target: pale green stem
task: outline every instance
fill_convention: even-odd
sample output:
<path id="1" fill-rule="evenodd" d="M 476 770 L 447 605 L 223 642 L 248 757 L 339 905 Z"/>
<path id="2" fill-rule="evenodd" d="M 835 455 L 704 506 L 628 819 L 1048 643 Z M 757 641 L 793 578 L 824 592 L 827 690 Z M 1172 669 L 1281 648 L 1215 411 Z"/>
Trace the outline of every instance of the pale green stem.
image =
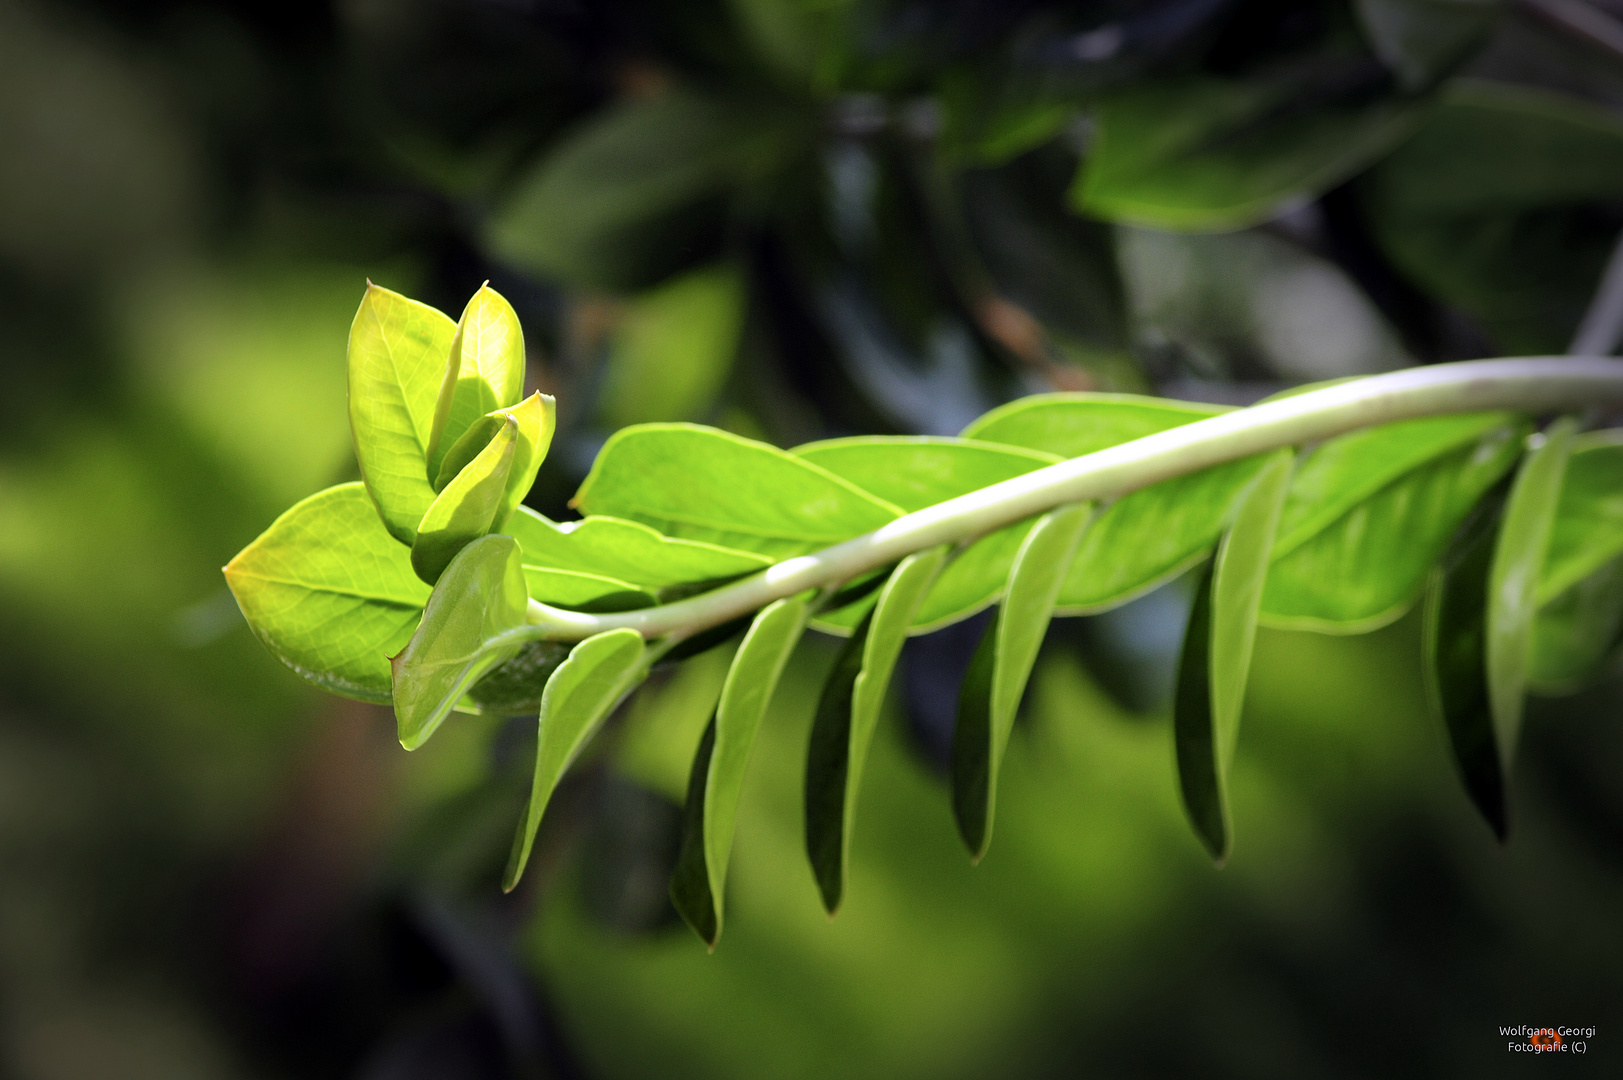
<path id="1" fill-rule="evenodd" d="M 597 615 L 559 609 L 531 600 L 528 617 L 536 636 L 554 640 L 579 640 L 614 628 L 633 628 L 648 638 L 685 637 L 750 613 L 782 597 L 839 584 L 931 546 L 968 540 L 1072 502 L 1115 498 L 1167 479 L 1278 448 L 1315 442 L 1364 427 L 1427 416 L 1496 409 L 1535 414 L 1623 402 L 1623 361 L 1589 358 L 1555 357 L 1463 362 L 1410 369 L 1344 383 L 1212 417 L 1049 466 L 901 517 L 880 529 L 808 555 L 791 558 L 724 587 L 674 603 L 633 611 Z"/>

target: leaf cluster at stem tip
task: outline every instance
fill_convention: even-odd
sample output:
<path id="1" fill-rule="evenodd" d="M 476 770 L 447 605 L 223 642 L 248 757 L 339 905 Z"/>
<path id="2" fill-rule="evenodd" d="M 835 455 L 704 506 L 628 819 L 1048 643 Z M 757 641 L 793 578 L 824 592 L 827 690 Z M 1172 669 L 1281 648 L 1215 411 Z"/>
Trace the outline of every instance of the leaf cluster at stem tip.
<path id="1" fill-rule="evenodd" d="M 1428 691 L 1470 798 L 1501 839 L 1508 833 L 1510 780 L 1526 692 L 1571 689 L 1601 670 L 1623 632 L 1623 435 L 1582 429 L 1573 411 L 1623 399 L 1623 363 L 1582 359 L 1503 360 L 1436 366 L 1312 388 L 1238 410 L 1133 395 L 1063 392 L 1022 398 L 974 420 L 959 437 L 858 437 L 782 449 L 696 424 L 640 424 L 607 441 L 573 501 L 584 519 L 557 523 L 522 505 L 553 436 L 553 400 L 525 396 L 523 335 L 510 305 L 484 286 L 458 319 L 371 285 L 350 330 L 350 422 L 363 478 L 300 501 L 226 566 L 226 577 L 254 633 L 299 676 L 336 693 L 393 705 L 404 747 L 420 747 L 454 710 L 539 717 L 534 777 L 503 881 L 515 887 L 556 784 L 619 704 L 645 680 L 652 666 L 735 642 L 729 671 L 693 758 L 672 902 L 712 948 L 723 926 L 725 877 L 751 745 L 781 675 L 807 628 L 846 639 L 817 703 L 805 764 L 805 840 L 813 881 L 830 913 L 842 904 L 863 768 L 905 639 L 996 607 L 963 679 L 951 752 L 951 803 L 963 840 L 977 861 L 990 844 L 1001 765 L 1051 618 L 1110 610 L 1190 570 L 1197 581 L 1175 682 L 1173 728 L 1180 793 L 1199 842 L 1221 864 L 1235 832 L 1228 795 L 1253 644 L 1259 626 L 1353 635 L 1422 608 Z"/>

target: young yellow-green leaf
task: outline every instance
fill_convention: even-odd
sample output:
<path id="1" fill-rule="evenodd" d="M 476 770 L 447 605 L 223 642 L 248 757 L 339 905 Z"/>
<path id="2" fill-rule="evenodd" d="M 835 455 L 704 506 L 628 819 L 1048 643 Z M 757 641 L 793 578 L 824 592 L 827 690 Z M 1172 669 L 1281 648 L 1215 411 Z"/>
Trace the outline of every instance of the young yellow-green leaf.
<path id="1" fill-rule="evenodd" d="M 414 543 L 417 525 L 436 497 L 427 469 L 427 448 L 431 439 L 438 391 L 456 326 L 440 311 L 370 283 L 350 330 L 348 353 L 349 414 L 354 445 L 366 489 L 390 534 L 405 544 Z"/>
<path id="2" fill-rule="evenodd" d="M 1536 610 L 1538 575 L 1544 564 L 1577 421 L 1569 417 L 1555 421 L 1540 444 L 1527 455 L 1511 487 L 1496 543 L 1489 579 L 1486 632 L 1486 653 L 1490 708 L 1504 774 L 1509 776 L 1519 738 Z"/>
<path id="3" fill-rule="evenodd" d="M 1233 410 L 1225 407 L 1128 394 L 1092 393 L 1052 393 L 1025 397 L 990 411 L 968 425 L 960 437 L 1025 448 L 1069 459 Z"/>
<path id="4" fill-rule="evenodd" d="M 1509 826 L 1508 788 L 1490 710 L 1486 653 L 1486 621 L 1489 575 L 1493 559 L 1494 538 L 1503 503 L 1502 493 L 1494 492 L 1478 505 L 1457 533 L 1440 563 L 1431 572 L 1425 600 L 1423 634 L 1424 670 L 1429 701 L 1445 727 L 1453 760 L 1470 799 L 1501 842 L 1507 837 Z"/>
<path id="5" fill-rule="evenodd" d="M 453 557 L 466 545 L 491 531 L 501 505 L 519 441 L 517 420 L 506 418 L 499 429 L 477 456 L 458 472 L 430 506 L 419 525 L 411 553 L 412 566 L 425 581 L 434 583 Z"/>
<path id="6" fill-rule="evenodd" d="M 808 610 L 804 597 L 788 597 L 767 606 L 757 615 L 732 661 L 717 707 L 694 760 L 687 796 L 680 853 L 670 887 L 673 905 L 712 949 L 723 925 L 725 882 L 744 775 L 756 732 L 786 663 L 806 625 Z"/>
<path id="7" fill-rule="evenodd" d="M 1293 454 L 1282 450 L 1270 456 L 1238 506 L 1202 587 L 1211 593 L 1199 606 L 1204 624 L 1196 624 L 1193 614 L 1184 653 L 1191 667 L 1180 668 L 1175 699 L 1174 725 L 1180 786 L 1186 809 L 1208 851 L 1221 864 L 1233 844 L 1227 792 L 1254 642 L 1259 608 L 1272 548 L 1291 477 Z M 1205 681 L 1205 689 L 1184 684 Z M 1204 655 L 1204 666 L 1193 666 Z"/>
<path id="8" fill-rule="evenodd" d="M 514 657 L 524 643 L 513 632 L 524 626 L 528 600 L 517 544 L 512 538 L 498 535 L 480 538 L 467 545 L 450 562 L 430 596 L 420 624 L 403 651 L 392 659 L 393 697 L 400 741 L 407 750 L 417 749 L 430 736 L 470 686 L 488 671 Z"/>
<path id="9" fill-rule="evenodd" d="M 488 414 L 517 404 L 522 396 L 525 377 L 525 348 L 519 320 L 511 305 L 486 283 L 469 300 L 456 327 L 439 388 L 426 455 L 428 477 L 439 477 L 444 456 L 469 428 Z"/>
<path id="10" fill-rule="evenodd" d="M 437 490 L 444 491 L 505 427 L 516 424 L 516 443 L 513 462 L 495 518 L 496 528 L 502 528 L 533 485 L 535 477 L 549 449 L 555 430 L 555 400 L 549 396 L 537 393 L 516 405 L 498 410 L 482 418 L 470 427 L 444 457 L 435 484 Z"/>
<path id="11" fill-rule="evenodd" d="M 390 701 L 389 655 L 407 642 L 429 596 L 429 589 L 412 572 L 408 549 L 396 542 L 384 528 L 362 484 L 356 482 L 336 486 L 300 501 L 224 567 L 225 578 L 253 632 L 278 659 L 307 681 L 332 692 L 377 703 Z"/>
<path id="12" fill-rule="evenodd" d="M 790 451 L 907 512 L 916 511 L 1064 460 L 1057 455 L 1015 447 L 933 436 L 860 436 L 809 443 Z"/>
<path id="13" fill-rule="evenodd" d="M 983 856 L 991 837 L 1001 762 L 1025 688 L 1053 613 L 1058 594 L 1094 509 L 1092 503 L 1080 503 L 1050 512 L 1037 520 L 1028 532 L 1011 566 L 1001 608 L 987 633 L 994 643 L 990 679 L 967 681 L 960 700 L 951 756 L 954 809 L 960 832 L 976 862 Z M 985 700 L 966 700 L 969 693 L 985 696 Z"/>
<path id="14" fill-rule="evenodd" d="M 1589 577 L 1623 554 L 1623 432 L 1609 429 L 1575 436 L 1539 585 L 1539 605 L 1547 604 L 1582 580 Z"/>
<path id="15" fill-rule="evenodd" d="M 1423 590 L 1428 573 L 1474 505 L 1516 463 L 1528 426 L 1520 420 L 1492 427 L 1474 440 L 1404 473 L 1272 562 L 1264 592 L 1260 619 L 1264 626 L 1342 634 L 1361 633 L 1391 622 L 1408 610 Z"/>
<path id="16" fill-rule="evenodd" d="M 622 517 L 642 522 L 665 534 L 783 558 L 808 552 L 869 532 L 901 516 L 901 511 L 822 468 L 772 446 L 695 424 L 650 424 L 624 429 L 609 438 L 572 504 L 585 514 Z"/>
<path id="17" fill-rule="evenodd" d="M 504 527 L 523 546 L 525 567 L 577 571 L 633 583 L 639 588 L 654 590 L 697 583 L 725 581 L 772 566 L 772 560 L 756 553 L 740 551 L 706 543 L 670 538 L 641 523 L 610 517 L 594 517 L 566 524 L 557 524 L 529 508 L 520 506 Z"/>
<path id="18" fill-rule="evenodd" d="M 517 828 L 503 882 L 503 891 L 511 891 L 517 884 L 527 863 L 543 813 L 562 775 L 616 705 L 647 676 L 646 650 L 642 637 L 632 630 L 618 629 L 599 634 L 580 642 L 547 681 L 540 707 L 537 751 L 532 789 L 524 817 Z"/>
<path id="19" fill-rule="evenodd" d="M 1540 608 L 1536 618 L 1528 669 L 1528 687 L 1538 693 L 1567 695 L 1591 680 L 1623 638 L 1623 556 L 1575 583 Z"/>

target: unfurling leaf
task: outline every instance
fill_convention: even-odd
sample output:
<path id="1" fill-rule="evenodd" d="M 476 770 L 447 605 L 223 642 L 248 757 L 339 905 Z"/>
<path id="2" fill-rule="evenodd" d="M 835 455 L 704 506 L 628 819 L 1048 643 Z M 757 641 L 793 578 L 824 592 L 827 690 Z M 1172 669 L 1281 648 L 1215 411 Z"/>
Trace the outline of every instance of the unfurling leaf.
<path id="1" fill-rule="evenodd" d="M 1203 572 L 1180 663 L 1174 702 L 1174 730 L 1180 789 L 1187 812 L 1207 850 L 1221 865 L 1232 845 L 1232 829 L 1227 794 L 1263 590 L 1279 520 L 1292 474 L 1293 454 L 1283 450 L 1271 456 L 1245 494 L 1207 572 Z"/>
<path id="2" fill-rule="evenodd" d="M 1538 576 L 1544 564 L 1577 422 L 1565 417 L 1551 426 L 1542 443 L 1528 454 L 1511 487 L 1495 547 L 1488 588 L 1486 634 L 1486 658 L 1490 709 L 1504 776 L 1509 777 L 1520 733 L 1537 606 Z"/>
<path id="3" fill-rule="evenodd" d="M 307 681 L 332 692 L 377 703 L 390 701 L 389 655 L 407 642 L 429 596 L 429 589 L 412 572 L 408 549 L 396 542 L 385 529 L 362 484 L 356 482 L 337 486 L 304 499 L 288 510 L 224 568 L 226 580 L 253 632 L 278 659 Z"/>
<path id="4" fill-rule="evenodd" d="M 390 534 L 406 545 L 414 542 L 419 522 L 436 497 L 427 469 L 427 448 L 431 440 L 438 392 L 456 326 L 447 316 L 433 308 L 370 283 L 351 328 L 348 349 L 349 416 L 356 453 L 365 487 Z"/>
<path id="5" fill-rule="evenodd" d="M 426 457 L 428 477 L 441 477 L 441 466 L 448 451 L 472 427 L 489 414 L 519 403 L 525 379 L 525 348 L 519 320 L 510 304 L 486 284 L 472 296 L 458 321 L 439 388 Z M 445 485 L 436 482 L 437 491 Z"/>
<path id="6" fill-rule="evenodd" d="M 702 740 L 692 768 L 685 807 L 680 855 L 670 886 L 673 904 L 704 941 L 713 948 L 723 926 L 725 880 L 745 771 L 756 732 L 785 665 L 806 625 L 808 610 L 804 597 L 790 597 L 775 602 L 758 613 L 733 659 L 715 713 Z"/>
<path id="7" fill-rule="evenodd" d="M 1429 697 L 1446 730 L 1452 756 L 1469 797 L 1501 842 L 1507 837 L 1509 825 L 1508 790 L 1489 705 L 1486 652 L 1486 623 L 1488 583 L 1493 557 L 1494 537 L 1505 497 L 1497 490 L 1481 502 L 1462 526 L 1441 562 L 1432 572 L 1425 603 L 1423 635 L 1424 669 Z"/>
<path id="8" fill-rule="evenodd" d="M 503 882 L 504 892 L 516 887 L 529 858 L 535 836 L 546 807 L 562 775 L 616 705 L 647 675 L 646 650 L 642 637 L 631 629 L 610 630 L 580 642 L 547 681 L 540 705 L 538 739 L 533 784 L 525 814 L 516 831 Z"/>
<path id="9" fill-rule="evenodd" d="M 535 477 L 548 452 L 555 429 L 555 400 L 549 396 L 537 393 L 518 404 L 492 412 L 471 426 L 446 454 L 436 481 L 436 488 L 443 491 L 507 426 L 514 426 L 516 441 L 513 464 L 494 520 L 496 529 L 503 528 L 534 483 Z"/>
<path id="10" fill-rule="evenodd" d="M 409 751 L 423 744 L 474 682 L 492 669 L 514 657 L 525 642 L 515 632 L 524 627 L 528 598 L 516 540 L 499 534 L 472 541 L 453 558 L 433 590 L 420 623 L 404 650 L 392 659 L 393 696 L 400 743 Z"/>
<path id="11" fill-rule="evenodd" d="M 866 759 L 892 673 L 908 630 L 946 558 L 945 550 L 937 548 L 913 554 L 902 561 L 880 589 L 876 603 L 845 644 L 819 700 L 808 751 L 805 791 L 805 824 L 808 855 L 825 909 L 832 915 L 842 902 L 857 800 Z"/>
<path id="12" fill-rule="evenodd" d="M 1024 691 L 1082 534 L 1094 514 L 1091 502 L 1051 511 L 1032 524 L 1012 563 L 1000 607 L 977 654 L 992 648 L 989 678 L 967 678 L 961 691 L 951 757 L 953 804 L 960 833 L 976 862 L 983 856 L 991 837 L 1001 762 Z"/>

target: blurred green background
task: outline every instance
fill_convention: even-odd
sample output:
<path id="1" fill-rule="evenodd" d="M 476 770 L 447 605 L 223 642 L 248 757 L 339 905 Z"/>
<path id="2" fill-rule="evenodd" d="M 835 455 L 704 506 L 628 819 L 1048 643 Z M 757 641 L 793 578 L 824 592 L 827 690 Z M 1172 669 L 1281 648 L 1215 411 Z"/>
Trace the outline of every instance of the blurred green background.
<path id="1" fill-rule="evenodd" d="M 944 779 L 954 692 L 976 628 L 958 627 L 912 642 L 864 786 L 846 909 L 827 920 L 801 853 L 799 771 L 827 639 L 798 651 L 752 758 L 732 868 L 727 935 L 710 955 L 664 900 L 686 770 L 726 661 L 708 655 L 656 680 L 622 710 L 554 802 L 526 888 L 504 899 L 495 884 L 520 799 L 534 723 L 460 719 L 420 752 L 400 751 L 388 711 L 320 695 L 282 668 L 248 634 L 217 569 L 296 498 L 354 475 L 343 402 L 345 333 L 367 277 L 454 313 L 487 278 L 523 316 L 533 385 L 559 396 L 560 434 L 530 503 L 557 517 L 609 431 L 630 422 L 694 419 L 783 444 L 854 432 L 947 432 L 1012 396 L 1054 389 L 1128 390 L 1240 404 L 1304 381 L 1458 358 L 1565 350 L 1623 223 L 1623 3 L 1465 0 L 1046 2 L 1042 0 L 361 0 L 246 3 L 0 0 L 0 1007 L 0 1075 L 24 1078 L 1311 1077 L 1520 1075 L 1500 1025 L 1597 1025 L 1589 1067 L 1603 1072 L 1623 1006 L 1623 745 L 1617 677 L 1572 698 L 1535 702 L 1516 784 L 1516 832 L 1502 849 L 1468 807 L 1420 693 L 1417 618 L 1356 639 L 1265 632 L 1259 643 L 1237 769 L 1237 854 L 1214 871 L 1177 806 L 1166 696 L 1187 602 L 1178 582 L 1108 615 L 1055 624 L 1009 756 L 997 843 L 972 867 L 954 833 Z"/>

